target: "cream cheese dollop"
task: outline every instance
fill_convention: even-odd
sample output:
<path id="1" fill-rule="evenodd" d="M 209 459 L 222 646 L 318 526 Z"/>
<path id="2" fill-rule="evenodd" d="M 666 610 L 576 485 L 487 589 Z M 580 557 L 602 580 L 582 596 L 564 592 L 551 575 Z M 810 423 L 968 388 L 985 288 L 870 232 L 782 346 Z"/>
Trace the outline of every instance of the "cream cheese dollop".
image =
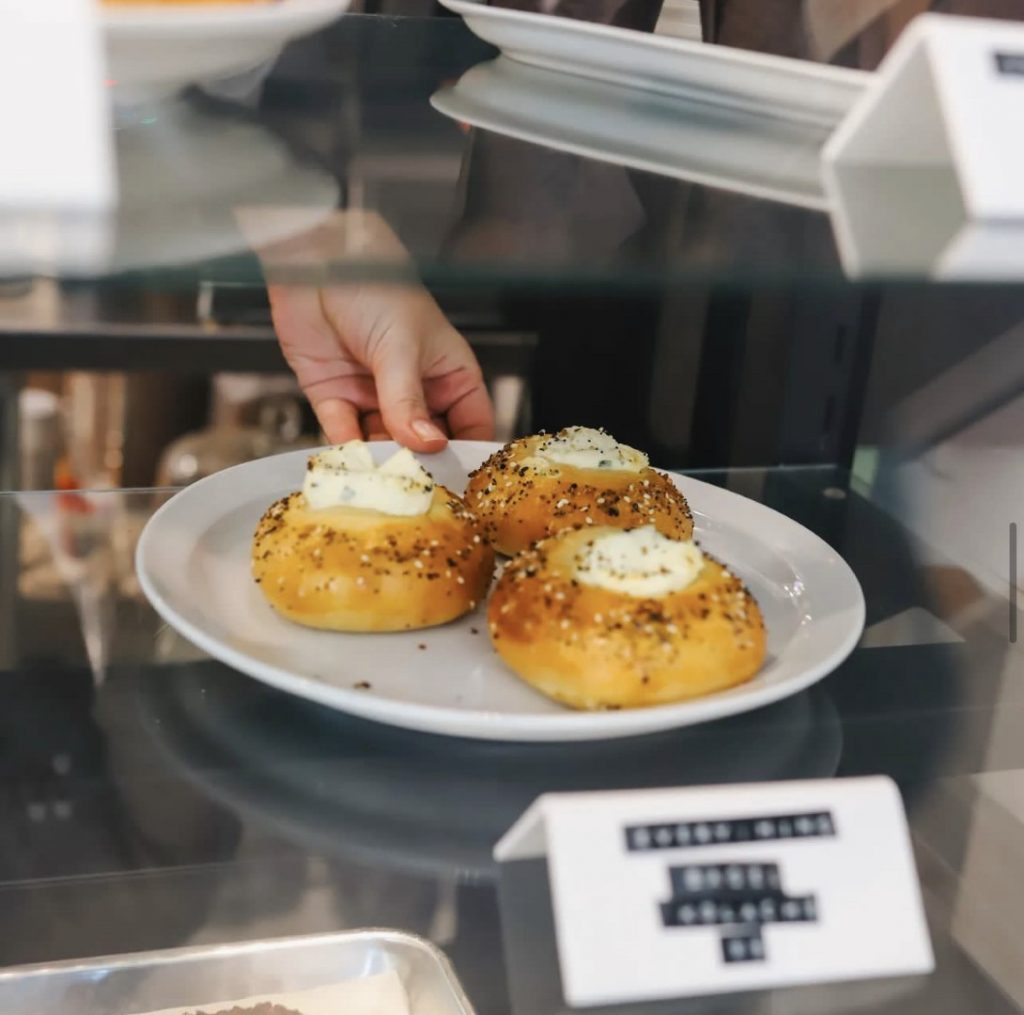
<path id="1" fill-rule="evenodd" d="M 648 467 L 649 459 L 643 452 L 618 442 L 612 436 L 601 430 L 578 426 L 564 429 L 556 434 L 542 439 L 534 451 L 534 456 L 543 461 L 577 468 L 639 472 Z"/>
<path id="2" fill-rule="evenodd" d="M 695 542 L 669 539 L 658 532 L 653 525 L 631 530 L 604 533 L 589 541 L 576 557 L 577 578 L 581 583 L 636 597 L 660 597 L 685 589 L 698 577 L 704 565 L 704 556 Z"/>
<path id="3" fill-rule="evenodd" d="M 377 467 L 368 445 L 359 439 L 310 456 L 302 491 L 308 507 L 314 511 L 341 506 L 371 510 L 397 516 L 414 516 L 426 514 L 433 500 L 435 482 L 408 449 L 401 449 Z"/>

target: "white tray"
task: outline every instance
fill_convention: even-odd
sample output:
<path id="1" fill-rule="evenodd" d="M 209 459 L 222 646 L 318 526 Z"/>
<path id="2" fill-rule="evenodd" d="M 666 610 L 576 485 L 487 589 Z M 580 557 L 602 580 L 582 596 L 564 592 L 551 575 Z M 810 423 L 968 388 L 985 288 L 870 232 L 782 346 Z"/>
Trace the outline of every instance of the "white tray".
<path id="1" fill-rule="evenodd" d="M 473 1015 L 473 1010 L 444 955 L 430 943 L 411 935 L 391 930 L 363 930 L 340 933 L 265 940 L 234 944 L 201 946 L 11 968 L 0 973 L 0 1011 L 5 1015 L 116 1015 L 184 1006 L 210 1009 L 221 1002 L 263 994 L 290 993 L 395 970 L 402 982 L 412 1015 Z"/>

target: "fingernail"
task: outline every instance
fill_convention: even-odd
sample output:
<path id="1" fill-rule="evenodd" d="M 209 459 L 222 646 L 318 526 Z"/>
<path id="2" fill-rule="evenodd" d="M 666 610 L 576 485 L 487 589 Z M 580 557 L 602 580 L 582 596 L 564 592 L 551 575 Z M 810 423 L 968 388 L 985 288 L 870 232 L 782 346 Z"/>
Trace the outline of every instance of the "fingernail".
<path id="1" fill-rule="evenodd" d="M 433 423 L 427 420 L 416 420 L 411 423 L 411 428 L 422 441 L 442 441 L 446 440 L 444 433 Z"/>

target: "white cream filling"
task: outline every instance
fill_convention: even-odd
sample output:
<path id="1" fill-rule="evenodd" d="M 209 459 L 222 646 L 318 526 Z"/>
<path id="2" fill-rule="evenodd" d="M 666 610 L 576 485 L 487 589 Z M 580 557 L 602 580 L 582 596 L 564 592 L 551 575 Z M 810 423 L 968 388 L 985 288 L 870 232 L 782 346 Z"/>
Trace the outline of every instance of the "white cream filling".
<path id="1" fill-rule="evenodd" d="M 648 457 L 642 452 L 618 442 L 610 435 L 603 431 L 585 427 L 569 427 L 552 436 L 542 439 L 533 454 L 543 461 L 579 468 L 639 472 L 649 465 Z"/>
<path id="2" fill-rule="evenodd" d="M 601 534 L 588 543 L 576 556 L 577 578 L 581 583 L 636 597 L 659 597 L 685 589 L 698 577 L 704 565 L 704 556 L 695 542 L 672 540 L 660 534 L 653 525 L 636 529 Z"/>
<path id="3" fill-rule="evenodd" d="M 378 467 L 374 463 L 369 447 L 363 441 L 353 440 L 341 446 L 329 449 L 311 457 L 303 485 L 303 494 L 309 509 L 318 510 L 341 506 L 373 510 L 396 516 L 415 516 L 425 514 L 432 503 L 435 484 L 432 478 L 408 449 L 401 449 Z"/>

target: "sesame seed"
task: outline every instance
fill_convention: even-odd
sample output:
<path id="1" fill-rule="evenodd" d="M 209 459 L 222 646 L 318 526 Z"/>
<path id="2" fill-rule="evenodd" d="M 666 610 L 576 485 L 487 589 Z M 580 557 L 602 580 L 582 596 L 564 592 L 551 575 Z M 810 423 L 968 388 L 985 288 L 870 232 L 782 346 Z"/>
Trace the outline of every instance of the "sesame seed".
<path id="1" fill-rule="evenodd" d="M 458 575 L 456 579 L 458 584 L 463 585 L 465 584 L 465 580 L 463 576 L 462 575 Z"/>

